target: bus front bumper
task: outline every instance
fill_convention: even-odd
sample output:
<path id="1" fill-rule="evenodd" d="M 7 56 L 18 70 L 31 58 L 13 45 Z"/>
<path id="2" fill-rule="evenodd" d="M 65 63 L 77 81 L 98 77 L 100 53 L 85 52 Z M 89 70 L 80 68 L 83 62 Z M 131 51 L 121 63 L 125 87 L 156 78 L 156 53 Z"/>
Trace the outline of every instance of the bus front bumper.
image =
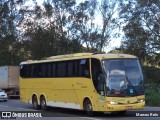
<path id="1" fill-rule="evenodd" d="M 121 111 L 134 110 L 140 110 L 144 109 L 145 103 L 146 102 L 140 102 L 142 103 L 128 104 L 123 105 L 121 104 L 107 104 L 107 108 L 106 106 L 107 110 L 105 110 L 109 112 L 116 111 Z"/>

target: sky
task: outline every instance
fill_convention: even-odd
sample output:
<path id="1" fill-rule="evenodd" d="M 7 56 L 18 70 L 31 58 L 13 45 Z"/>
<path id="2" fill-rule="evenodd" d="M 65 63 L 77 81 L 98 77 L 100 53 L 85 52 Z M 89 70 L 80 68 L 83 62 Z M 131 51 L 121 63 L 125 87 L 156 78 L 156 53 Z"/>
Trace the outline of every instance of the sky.
<path id="1" fill-rule="evenodd" d="M 106 53 L 110 51 L 116 47 L 120 47 L 123 34 L 123 33 L 121 33 L 122 35 L 118 38 L 116 38 L 112 39 L 109 46 L 104 48 L 104 50 Z M 102 22 L 100 14 L 97 14 L 95 19 L 95 23 L 98 25 L 101 25 Z M 42 5 L 44 1 L 45 0 L 36 0 L 38 5 Z M 26 5 L 32 6 L 32 1 L 34 0 L 28 0 L 26 3 Z M 79 4 L 81 2 L 87 1 L 85 0 L 77 0 L 77 4 Z M 115 16 L 116 18 L 116 15 Z"/>

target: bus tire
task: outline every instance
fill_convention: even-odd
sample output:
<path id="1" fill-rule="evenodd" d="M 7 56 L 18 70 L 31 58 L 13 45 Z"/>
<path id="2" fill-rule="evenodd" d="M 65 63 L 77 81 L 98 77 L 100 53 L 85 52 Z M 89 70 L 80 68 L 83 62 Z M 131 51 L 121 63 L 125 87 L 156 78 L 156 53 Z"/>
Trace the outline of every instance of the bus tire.
<path id="1" fill-rule="evenodd" d="M 46 111 L 47 109 L 46 100 L 44 96 L 41 96 L 40 99 L 40 103 L 41 109 Z"/>
<path id="2" fill-rule="evenodd" d="M 83 107 L 85 111 L 88 116 L 93 116 L 94 115 L 93 112 L 94 114 L 91 102 L 89 99 L 85 99 L 84 102 Z"/>
<path id="3" fill-rule="evenodd" d="M 35 94 L 32 98 L 32 104 L 34 109 L 39 110 L 40 108 L 39 104 L 38 106 L 38 101 L 36 96 Z"/>

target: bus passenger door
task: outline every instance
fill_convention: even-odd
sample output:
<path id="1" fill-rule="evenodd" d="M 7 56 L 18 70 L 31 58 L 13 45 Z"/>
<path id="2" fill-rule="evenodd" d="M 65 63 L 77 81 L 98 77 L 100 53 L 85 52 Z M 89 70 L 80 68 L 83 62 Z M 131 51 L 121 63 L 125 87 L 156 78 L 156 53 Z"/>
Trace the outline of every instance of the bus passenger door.
<path id="1" fill-rule="evenodd" d="M 103 73 L 102 70 L 101 64 L 99 60 L 97 59 L 93 59 L 95 58 L 91 59 L 91 67 L 92 75 L 92 79 L 94 86 L 96 93 L 95 91 L 96 95 L 96 103 L 98 106 L 98 111 L 105 111 L 105 78 Z"/>

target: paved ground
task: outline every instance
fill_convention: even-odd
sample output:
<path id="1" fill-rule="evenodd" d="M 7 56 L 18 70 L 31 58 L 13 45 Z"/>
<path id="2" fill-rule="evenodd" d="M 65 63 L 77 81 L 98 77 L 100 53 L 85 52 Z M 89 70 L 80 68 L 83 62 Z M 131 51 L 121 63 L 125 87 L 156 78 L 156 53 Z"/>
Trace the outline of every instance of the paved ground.
<path id="1" fill-rule="evenodd" d="M 29 115 L 28 114 L 23 112 L 31 112 L 31 111 L 38 114 L 39 113 L 41 113 L 43 117 L 44 115 L 49 116 L 51 117 L 33 118 L 21 118 L 19 117 L 15 119 L 20 120 L 44 120 L 54 120 L 52 119 L 59 120 L 95 120 L 129 120 L 135 120 L 133 119 L 139 120 L 143 120 L 141 119 L 147 120 L 151 120 L 149 119 L 156 120 L 156 119 L 159 120 L 160 118 L 160 107 L 144 107 L 146 108 L 142 111 L 127 111 L 125 115 L 121 116 L 119 116 L 116 114 L 112 115 L 108 113 L 102 114 L 102 113 L 97 114 L 93 117 L 89 117 L 82 111 L 72 110 L 68 109 L 56 108 L 49 108 L 49 110 L 48 111 L 34 110 L 32 107 L 32 105 L 23 103 L 18 100 L 14 99 L 10 100 L 7 101 L 9 102 L 0 102 L 0 110 L 1 112 L 8 111 L 13 113 L 13 111 L 17 111 L 17 113 L 21 113 Z M 136 115 L 147 116 L 148 114 L 151 115 L 151 114 L 156 116 L 157 114 L 157 112 L 159 117 L 136 117 Z"/>

